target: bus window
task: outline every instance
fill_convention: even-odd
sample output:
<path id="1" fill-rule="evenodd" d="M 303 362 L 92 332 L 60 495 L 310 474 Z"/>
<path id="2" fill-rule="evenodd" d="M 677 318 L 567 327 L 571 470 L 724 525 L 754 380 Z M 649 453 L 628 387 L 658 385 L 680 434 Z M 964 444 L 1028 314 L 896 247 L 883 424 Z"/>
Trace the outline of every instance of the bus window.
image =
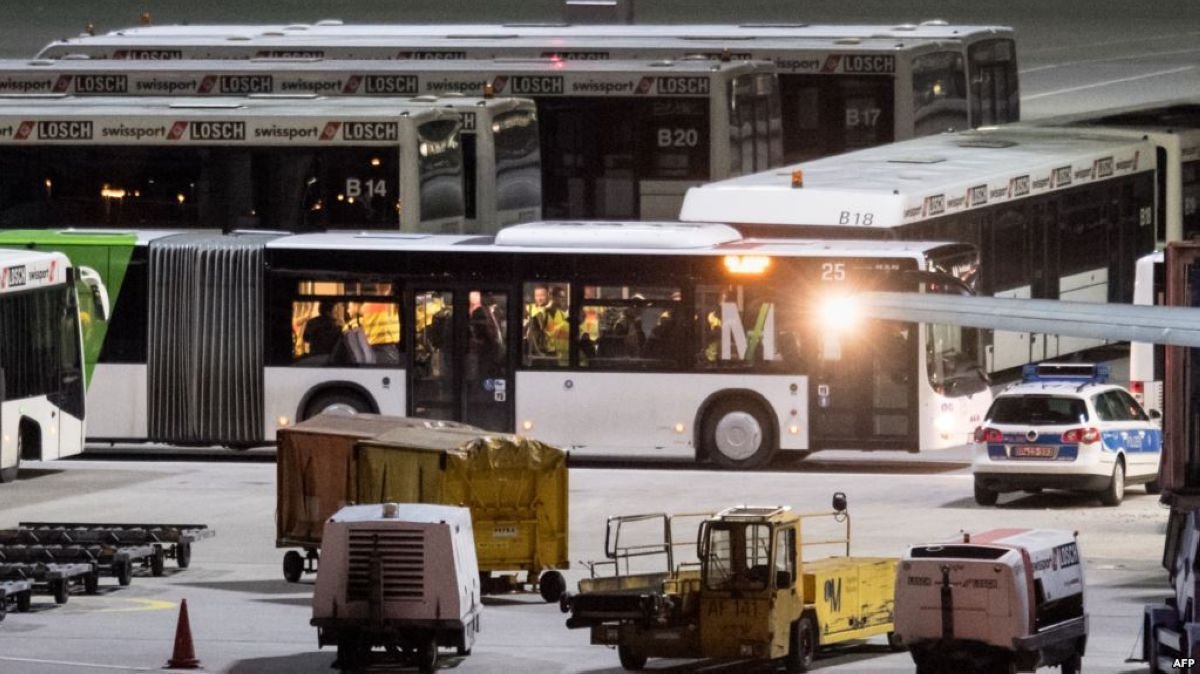
<path id="1" fill-rule="evenodd" d="M 464 200 L 463 159 L 458 122 L 449 119 L 424 123 L 418 129 L 418 154 L 420 178 L 420 218 L 423 230 L 430 233 L 456 233 L 459 223 L 455 219 L 464 216 Z M 439 221 L 452 220 L 451 224 L 443 226 Z M 392 197 L 397 209 L 403 206 Z"/>
<path id="2" fill-rule="evenodd" d="M 512 211 L 540 208 L 542 203 L 541 186 L 539 131 L 537 117 L 534 113 L 526 111 L 514 111 L 497 115 L 493 122 L 493 130 L 496 158 L 496 187 L 497 209 L 503 211 Z"/>
<path id="3" fill-rule="evenodd" d="M 782 123 L 785 141 L 783 145 L 785 163 L 792 163 L 892 142 L 895 138 L 893 106 L 894 79 L 888 77 L 799 75 L 781 75 Z"/>
<path id="4" fill-rule="evenodd" d="M 333 366 L 350 367 L 371 365 L 396 366 L 401 362 L 401 334 L 399 309 L 390 283 L 367 281 L 325 281 L 303 280 L 298 282 L 292 305 L 293 363 L 302 366 Z"/>
<path id="5" fill-rule="evenodd" d="M 680 341 L 682 327 L 679 322 L 681 290 L 670 287 L 585 286 L 577 336 L 581 367 L 593 369 L 657 369 L 677 367 L 682 345 Z"/>
<path id="6" fill-rule="evenodd" d="M 640 124 L 651 101 L 620 99 L 566 98 L 539 100 L 543 169 L 543 216 L 550 219 L 587 217 L 635 220 L 638 216 L 636 173 Z"/>
<path id="7" fill-rule="evenodd" d="M 773 288 L 747 286 L 697 285 L 696 290 L 696 307 L 698 346 L 697 360 L 701 369 L 748 369 L 758 367 L 785 366 L 793 371 L 801 361 L 800 348 L 803 319 L 796 303 L 776 303 Z"/>
<path id="8" fill-rule="evenodd" d="M 775 94 L 774 82 L 769 78 L 759 75 L 745 75 L 733 81 L 730 105 L 731 175 L 741 175 L 766 170 L 783 162 L 782 133 L 778 98 Z"/>
<path id="9" fill-rule="evenodd" d="M 62 319 L 67 310 L 67 295 L 61 286 L 7 295 L 0 299 L 0 335 L 3 339 L 0 360 L 4 375 L 4 400 L 16 400 L 54 394 L 59 391 L 61 366 L 64 362 L 72 359 L 59 356 L 63 345 L 59 339 L 60 331 L 54 327 L 54 322 Z"/>
<path id="10" fill-rule="evenodd" d="M 919 56 L 913 60 L 913 82 L 914 136 L 922 136 L 969 128 L 967 98 L 963 58 L 960 52 L 938 52 Z"/>
<path id="11" fill-rule="evenodd" d="M 977 42 L 969 47 L 968 54 L 968 70 L 971 82 L 970 91 L 971 124 L 975 127 L 1019 121 L 1019 100 L 1018 77 L 1014 42 L 1010 39 L 997 39 Z"/>
<path id="12" fill-rule="evenodd" d="M 527 282 L 524 287 L 523 348 L 523 364 L 532 367 L 567 367 L 569 363 L 569 308 L 570 287 L 568 283 Z"/>
<path id="13" fill-rule="evenodd" d="M 1200 161 L 1183 162 L 1181 166 L 1182 178 L 1182 193 L 1183 239 L 1188 240 L 1195 239 L 1200 233 Z"/>

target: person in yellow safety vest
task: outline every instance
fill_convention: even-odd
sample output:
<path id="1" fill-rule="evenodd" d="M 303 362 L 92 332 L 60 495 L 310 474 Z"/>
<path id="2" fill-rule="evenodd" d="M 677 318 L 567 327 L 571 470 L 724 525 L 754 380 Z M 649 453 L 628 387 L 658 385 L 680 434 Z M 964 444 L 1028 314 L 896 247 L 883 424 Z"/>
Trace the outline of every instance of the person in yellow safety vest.
<path id="1" fill-rule="evenodd" d="M 554 286 L 551 290 L 551 299 L 544 312 L 545 316 L 544 327 L 548 345 L 557 358 L 560 366 L 567 366 L 569 362 L 569 324 L 567 310 L 566 288 L 559 286 Z"/>
<path id="2" fill-rule="evenodd" d="M 358 326 L 362 328 L 368 342 L 372 346 L 391 344 L 398 344 L 400 340 L 400 322 L 398 313 L 394 304 L 370 302 L 361 304 L 359 309 Z"/>

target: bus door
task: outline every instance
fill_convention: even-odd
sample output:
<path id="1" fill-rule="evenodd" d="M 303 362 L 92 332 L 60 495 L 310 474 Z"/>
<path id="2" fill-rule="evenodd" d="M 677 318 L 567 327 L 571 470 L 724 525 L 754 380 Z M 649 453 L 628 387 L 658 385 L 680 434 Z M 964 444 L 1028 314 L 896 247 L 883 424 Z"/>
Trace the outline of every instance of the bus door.
<path id="1" fill-rule="evenodd" d="M 494 431 L 511 431 L 513 414 L 512 365 L 508 343 L 509 291 L 497 288 L 471 287 L 435 288 L 417 288 L 414 293 L 412 326 L 413 332 L 409 390 L 410 414 L 416 417 L 457 421 Z"/>
<path id="2" fill-rule="evenodd" d="M 810 406 L 815 448 L 840 448 L 863 449 L 879 448 L 908 449 L 917 447 L 915 409 L 915 348 L 917 327 L 913 324 L 890 321 L 869 321 L 852 330 L 820 330 L 816 335 Z"/>
<path id="3" fill-rule="evenodd" d="M 543 164 L 543 214 L 547 219 L 572 218 L 637 219 L 639 195 L 636 179 L 637 133 L 637 117 L 640 101 L 621 99 L 573 98 L 569 99 L 543 99 L 538 102 Z"/>
<path id="4" fill-rule="evenodd" d="M 1026 258 L 1032 263 L 1029 268 L 1030 278 L 1030 296 L 1035 299 L 1057 300 L 1064 290 L 1069 292 L 1072 288 L 1064 288 L 1060 279 L 1058 205 L 1057 201 L 1045 201 L 1032 206 L 1030 225 L 1028 229 Z M 1034 361 L 1056 358 L 1061 351 L 1071 351 L 1075 349 L 1062 349 L 1059 335 L 1044 333 L 1030 335 L 1030 358 Z"/>

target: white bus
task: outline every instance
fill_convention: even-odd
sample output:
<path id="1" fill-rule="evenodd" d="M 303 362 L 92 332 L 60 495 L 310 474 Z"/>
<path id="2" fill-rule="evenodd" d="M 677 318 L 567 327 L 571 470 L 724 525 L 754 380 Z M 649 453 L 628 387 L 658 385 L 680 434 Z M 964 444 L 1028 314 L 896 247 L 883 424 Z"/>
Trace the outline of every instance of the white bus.
<path id="1" fill-rule="evenodd" d="M 1055 134 L 1001 127 L 912 140 L 703 186 L 689 191 L 680 217 L 686 221 L 715 219 L 733 223 L 747 234 L 842 238 L 850 236 L 915 240 L 957 240 L 977 245 L 981 260 L 980 293 L 1005 297 L 1129 303 L 1133 298 L 1136 260 L 1154 250 L 1154 207 L 1156 172 L 1153 143 L 1141 138 L 1119 138 L 1065 128 Z M 996 372 L 1101 345 L 1098 341 L 1050 335 L 996 331 L 987 350 L 988 371 Z"/>
<path id="2" fill-rule="evenodd" d="M 1156 216 L 1158 248 L 1162 248 L 1169 242 L 1200 238 L 1200 99 L 1184 99 L 1044 119 L 1021 124 L 1053 134 L 1064 128 L 1084 129 L 1092 133 L 1127 138 L 1146 138 L 1154 145 L 1157 170 Z M 1130 389 L 1147 408 L 1163 409 L 1164 347 L 1145 343 L 1132 343 L 1130 349 Z M 1138 260 L 1134 303 L 1164 305 L 1165 290 L 1162 252 Z"/>
<path id="3" fill-rule="evenodd" d="M 772 66 L 763 62 L 647 61 L 562 62 L 549 59 L 525 60 L 405 61 L 219 62 L 159 63 L 47 62 L 31 68 L 16 62 L 3 68 L 0 86 L 29 92 L 60 89 L 78 94 L 81 87 L 171 93 L 247 93 L 255 90 L 284 95 L 308 93 L 371 96 L 380 93 L 445 97 L 452 94 L 521 96 L 537 101 L 537 125 L 520 128 L 522 156 L 504 165 L 514 167 L 516 185 L 528 186 L 532 165 L 530 131 L 540 130 L 542 212 L 549 217 L 646 219 L 675 217 L 687 188 L 709 181 L 766 169 L 782 163 L 780 105 Z M 508 210 L 501 223 L 528 220 L 529 209 Z"/>
<path id="4" fill-rule="evenodd" d="M 458 420 L 496 430 L 527 432 L 585 456 L 708 459 L 730 468 L 762 466 L 778 450 L 803 453 L 827 448 L 926 450 L 964 443 L 991 401 L 973 330 L 866 321 L 851 326 L 840 312 L 840 296 L 862 287 L 968 293 L 965 278 L 978 262 L 971 245 L 916 242 L 753 240 L 722 224 L 562 222 L 514 225 L 493 238 L 382 233 L 294 235 L 141 233 L 133 249 L 89 396 L 93 413 L 88 440 L 250 445 L 273 441 L 276 429 L 330 409 Z M 207 293 L 189 290 L 205 277 Z"/>
<path id="5" fill-rule="evenodd" d="M 46 57 L 86 54 L 96 58 L 180 58 L 184 52 L 197 56 L 205 49 L 219 49 L 228 54 L 234 51 L 229 44 L 276 42 L 277 47 L 263 47 L 262 52 L 294 50 L 297 43 L 321 44 L 344 38 L 385 40 L 393 47 L 417 47 L 421 38 L 438 38 L 452 42 L 507 41 L 542 45 L 541 55 L 558 54 L 565 58 L 612 58 L 610 49 L 594 40 L 632 39 L 651 45 L 667 40 L 721 43 L 716 52 L 740 52 L 757 50 L 753 43 L 764 40 L 793 42 L 792 53 L 779 53 L 786 112 L 791 88 L 787 74 L 804 75 L 804 69 L 791 70 L 786 63 L 807 63 L 814 41 L 828 41 L 852 50 L 854 41 L 886 40 L 896 52 L 922 41 L 953 41 L 960 65 L 964 64 L 970 127 L 1011 122 L 1019 119 L 1019 92 L 1015 32 L 1007 26 L 952 24 L 937 19 L 916 24 L 829 24 L 777 23 L 641 25 L 619 24 L 369 24 L 347 25 L 335 19 L 308 24 L 266 25 L 178 25 L 134 27 L 98 36 L 84 35 L 50 44 L 39 54 Z M 917 78 L 907 79 L 903 76 L 922 72 L 920 67 L 908 72 L 898 66 L 896 91 L 924 91 Z M 460 58 L 461 48 L 430 49 L 429 58 Z M 853 77 L 846 75 L 846 88 L 854 88 Z M 504 50 L 496 55 L 527 55 Z M 685 54 L 702 50 L 685 48 Z"/>
<path id="6" fill-rule="evenodd" d="M 90 98 L 85 101 L 19 98 L 0 101 L 0 228 L 91 227 L 193 229 L 272 229 L 286 231 L 389 229 L 410 232 L 461 232 L 464 228 L 463 168 L 459 114 L 447 107 L 411 103 L 409 99 L 363 100 L 214 98 L 205 100 L 166 98 Z"/>
<path id="7" fill-rule="evenodd" d="M 969 128 L 968 82 L 960 42 L 931 40 L 798 38 L 695 39 L 684 37 L 574 37 L 567 39 L 544 37 L 329 37 L 306 35 L 229 41 L 174 38 L 176 48 L 163 50 L 163 61 L 178 58 L 281 60 L 300 59 L 416 59 L 441 62 L 477 59 L 546 58 L 572 63 L 633 59 L 686 59 L 771 60 L 777 67 L 782 108 L 785 161 L 794 162 L 913 137 Z M 123 62 L 136 54 L 116 53 Z M 103 54 L 90 54 L 94 61 Z"/>
<path id="8" fill-rule="evenodd" d="M 0 483 L 15 480 L 22 460 L 52 460 L 80 453 L 83 447 L 85 414 L 85 378 L 80 309 L 76 285 L 81 285 L 88 297 L 104 295 L 96 274 L 74 268 L 64 254 L 16 250 L 0 250 Z M 98 301 L 87 320 L 105 320 L 106 301 Z"/>

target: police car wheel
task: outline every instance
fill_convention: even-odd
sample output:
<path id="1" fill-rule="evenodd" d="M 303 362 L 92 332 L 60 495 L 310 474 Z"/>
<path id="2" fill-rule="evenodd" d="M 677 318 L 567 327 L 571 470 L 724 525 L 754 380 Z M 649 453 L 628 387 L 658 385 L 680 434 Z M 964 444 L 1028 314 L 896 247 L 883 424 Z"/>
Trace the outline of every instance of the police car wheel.
<path id="1" fill-rule="evenodd" d="M 773 427 L 761 405 L 755 401 L 741 397 L 720 399 L 704 416 L 703 436 L 709 458 L 720 467 L 731 469 L 753 469 L 766 464 L 775 453 L 775 441 Z"/>
<path id="2" fill-rule="evenodd" d="M 1113 473 L 1108 486 L 1101 492 L 1100 499 L 1103 505 L 1111 507 L 1119 505 L 1123 499 L 1125 488 L 1125 470 L 1123 461 L 1118 460 L 1114 466 Z"/>
<path id="3" fill-rule="evenodd" d="M 992 506 L 997 505 L 999 493 L 986 487 L 976 480 L 974 484 L 974 499 L 979 506 Z"/>

